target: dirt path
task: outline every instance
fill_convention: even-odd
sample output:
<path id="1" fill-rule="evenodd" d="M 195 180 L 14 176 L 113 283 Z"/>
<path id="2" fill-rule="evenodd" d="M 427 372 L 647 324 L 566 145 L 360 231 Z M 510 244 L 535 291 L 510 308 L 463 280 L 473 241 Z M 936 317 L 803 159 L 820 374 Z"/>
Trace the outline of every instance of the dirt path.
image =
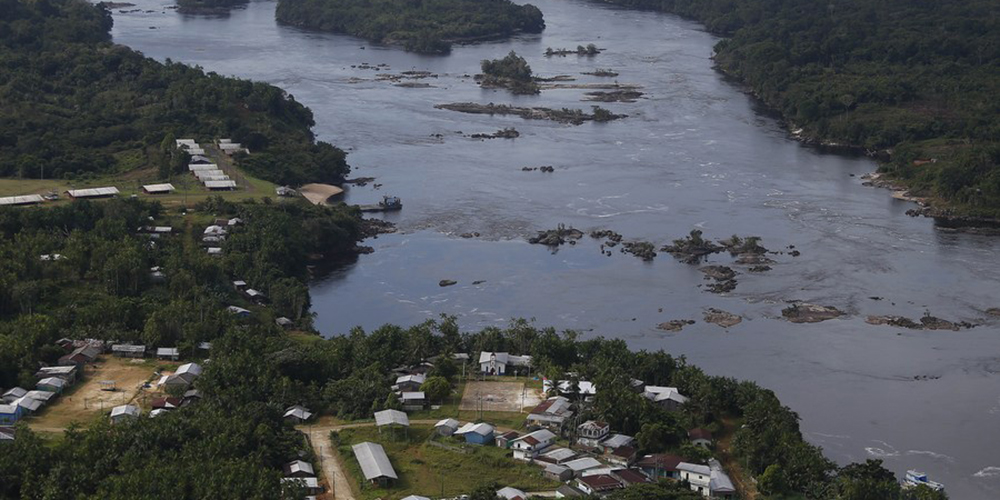
<path id="1" fill-rule="evenodd" d="M 754 500 L 760 497 L 755 485 L 744 472 L 738 461 L 732 454 L 732 441 L 737 425 L 736 420 L 730 417 L 723 418 L 724 429 L 724 433 L 718 441 L 718 449 L 720 462 L 732 480 L 736 488 L 740 498 L 747 500 Z"/>

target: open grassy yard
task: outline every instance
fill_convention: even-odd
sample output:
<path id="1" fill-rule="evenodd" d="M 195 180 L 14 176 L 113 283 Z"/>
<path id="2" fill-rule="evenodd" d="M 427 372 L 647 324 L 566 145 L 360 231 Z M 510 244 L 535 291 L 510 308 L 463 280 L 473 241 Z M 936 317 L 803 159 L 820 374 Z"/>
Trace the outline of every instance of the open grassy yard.
<path id="1" fill-rule="evenodd" d="M 86 367 L 84 378 L 55 398 L 36 415 L 25 420 L 34 431 L 60 433 L 73 422 L 86 423 L 102 416 L 115 406 L 131 402 L 146 391 L 140 387 L 152 377 L 156 368 L 166 362 L 155 360 L 139 360 L 136 364 L 130 359 L 101 356 L 99 361 Z M 106 380 L 115 381 L 116 391 L 103 391 L 100 382 Z"/>
<path id="2" fill-rule="evenodd" d="M 509 451 L 491 446 L 465 446 L 460 440 L 449 438 L 438 438 L 451 448 L 446 449 L 427 443 L 434 431 L 429 425 L 411 427 L 406 435 L 398 428 L 394 434 L 386 429 L 380 434 L 375 427 L 359 427 L 339 431 L 338 451 L 353 482 L 359 486 L 359 498 L 370 500 L 381 498 L 390 500 L 399 499 L 411 494 L 435 497 L 454 496 L 466 494 L 477 486 L 493 481 L 505 486 L 512 486 L 528 491 L 554 489 L 559 484 L 544 477 L 539 467 L 513 460 Z M 358 463 L 353 454 L 351 445 L 366 441 L 382 444 L 400 480 L 385 488 L 378 487 L 365 482 Z"/>

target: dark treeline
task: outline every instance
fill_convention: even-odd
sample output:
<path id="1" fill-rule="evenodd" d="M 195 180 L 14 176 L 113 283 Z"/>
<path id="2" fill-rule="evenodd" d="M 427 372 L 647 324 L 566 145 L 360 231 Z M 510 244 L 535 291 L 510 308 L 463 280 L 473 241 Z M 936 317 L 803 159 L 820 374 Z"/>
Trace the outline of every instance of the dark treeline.
<path id="1" fill-rule="evenodd" d="M 111 16 L 105 8 L 79 0 L 47 0 L 35 2 L 0 0 L 0 122 L 0 176 L 34 178 L 86 178 L 156 165 L 159 144 L 169 134 L 211 143 L 213 138 L 229 137 L 247 146 L 253 154 L 241 160 L 251 174 L 282 184 L 340 180 L 348 171 L 344 152 L 324 142 L 315 142 L 310 128 L 314 123 L 312 113 L 279 88 L 266 84 L 224 77 L 176 63 L 161 64 L 130 49 L 110 43 Z"/>
<path id="2" fill-rule="evenodd" d="M 381 43 L 400 44 L 408 50 L 427 53 L 448 53 L 453 41 L 503 37 L 519 32 L 540 33 L 545 26 L 541 11 L 531 4 L 519 5 L 507 0 L 279 0 L 276 15 L 277 21 L 305 28 L 344 33 Z"/>
<path id="3" fill-rule="evenodd" d="M 220 11 L 239 6 L 246 5 L 250 0 L 177 0 L 177 4 L 182 12 L 209 12 Z"/>
<path id="4" fill-rule="evenodd" d="M 975 212 L 1000 215 L 1000 157 L 996 142 L 1000 132 L 1000 19 L 1000 4 L 991 0 L 838 0 L 827 2 L 806 2 L 795 0 L 603 0 L 624 6 L 660 10 L 699 20 L 712 32 L 728 37 L 716 45 L 716 61 L 722 70 L 743 80 L 766 103 L 778 110 L 808 137 L 876 149 L 896 148 L 897 156 L 885 169 L 910 183 L 921 194 L 936 195 Z M 913 159 L 940 159 L 935 163 L 914 163 Z"/>

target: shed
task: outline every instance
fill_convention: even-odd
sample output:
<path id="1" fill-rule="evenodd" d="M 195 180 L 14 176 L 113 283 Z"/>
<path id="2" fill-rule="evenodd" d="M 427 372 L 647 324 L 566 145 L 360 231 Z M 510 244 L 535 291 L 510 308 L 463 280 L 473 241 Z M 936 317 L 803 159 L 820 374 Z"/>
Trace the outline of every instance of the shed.
<path id="1" fill-rule="evenodd" d="M 0 400 L 4 403 L 9 403 L 18 399 L 26 395 L 28 391 L 20 387 L 15 387 L 10 389 L 5 392 L 0 396 Z"/>
<path id="2" fill-rule="evenodd" d="M 175 187 L 169 183 L 163 183 L 161 184 L 157 184 L 143 185 L 142 187 L 144 192 L 148 194 L 167 194 L 171 192 L 175 191 Z"/>
<path id="3" fill-rule="evenodd" d="M 41 195 L 35 194 L 30 195 L 0 197 L 0 206 L 8 206 L 27 205 L 43 203 L 44 199 Z"/>
<path id="4" fill-rule="evenodd" d="M 46 391 L 58 394 L 62 392 L 68 385 L 68 382 L 63 379 L 56 377 L 47 377 L 37 382 L 36 389 L 40 391 Z"/>
<path id="5" fill-rule="evenodd" d="M 159 359 L 167 359 L 177 361 L 180 356 L 179 349 L 175 347 L 162 347 L 157 349 L 156 354 Z"/>
<path id="6" fill-rule="evenodd" d="M 485 423 L 469 423 L 456 431 L 455 435 L 463 436 L 466 442 L 472 444 L 484 445 L 493 443 L 495 429 L 492 425 Z"/>
<path id="7" fill-rule="evenodd" d="M 245 289 L 245 294 L 253 301 L 257 303 L 264 302 L 266 298 L 265 294 L 257 290 L 250 288 Z"/>
<path id="8" fill-rule="evenodd" d="M 71 366 L 69 365 L 81 366 L 87 363 L 91 363 L 97 358 L 101 351 L 99 347 L 87 345 L 86 346 L 78 347 L 69 353 L 59 358 L 58 364 L 62 366 Z"/>
<path id="9" fill-rule="evenodd" d="M 121 405 L 112 409 L 110 416 L 111 421 L 116 424 L 128 420 L 132 420 L 137 418 L 140 416 L 141 412 L 139 408 L 133 405 Z"/>
<path id="10" fill-rule="evenodd" d="M 688 431 L 688 435 L 690 442 L 696 445 L 708 448 L 711 446 L 713 438 L 712 433 L 706 429 L 702 428 L 695 428 Z"/>
<path id="11" fill-rule="evenodd" d="M 228 306 L 227 309 L 229 312 L 239 317 L 249 317 L 251 312 L 247 309 L 236 306 Z"/>
<path id="12" fill-rule="evenodd" d="M 116 344 L 111 347 L 113 355 L 118 357 L 139 358 L 145 357 L 144 356 L 146 348 L 144 345 Z"/>
<path id="13" fill-rule="evenodd" d="M 44 367 L 34 374 L 36 378 L 40 379 L 52 376 L 62 378 L 71 383 L 75 382 L 78 370 L 76 365 L 69 365 L 65 366 Z"/>
<path id="14" fill-rule="evenodd" d="M 176 409 L 180 407 L 183 401 L 181 398 L 175 397 L 165 397 L 163 398 L 159 398 L 153 399 L 151 403 L 151 407 L 155 409 L 162 409 L 169 410 Z"/>
<path id="15" fill-rule="evenodd" d="M 603 465 L 598 461 L 591 457 L 583 457 L 563 463 L 563 465 L 573 470 L 575 475 L 579 475 L 583 472 L 592 469 L 600 468 Z"/>
<path id="16" fill-rule="evenodd" d="M 459 421 L 454 419 L 449 418 L 447 419 L 443 419 L 436 423 L 434 429 L 437 434 L 443 436 L 450 436 L 454 434 L 459 427 Z"/>
<path id="17" fill-rule="evenodd" d="M 0 445 L 6 443 L 10 443 L 14 442 L 15 438 L 15 430 L 12 428 L 0 427 Z"/>
<path id="18" fill-rule="evenodd" d="M 0 425 L 13 425 L 24 415 L 25 409 L 16 404 L 0 404 Z"/>
<path id="19" fill-rule="evenodd" d="M 46 405 L 50 400 L 56 396 L 56 393 L 52 391 L 42 390 L 33 390 L 26 393 L 25 397 L 33 399 L 41 402 Z"/>
<path id="20" fill-rule="evenodd" d="M 119 194 L 119 190 L 115 187 L 102 187 L 100 188 L 81 189 L 73 190 L 68 190 L 67 193 L 70 197 L 77 199 L 82 198 L 100 198 L 117 196 Z"/>
<path id="21" fill-rule="evenodd" d="M 204 183 L 206 188 L 213 190 L 231 190 L 236 188 L 236 182 L 232 180 L 213 180 L 211 181 L 207 181 Z"/>
<path id="22" fill-rule="evenodd" d="M 206 156 L 202 155 L 193 155 L 190 159 L 190 164 L 211 164 L 211 159 Z"/>
<path id="23" fill-rule="evenodd" d="M 527 495 L 524 491 L 511 487 L 504 487 L 496 492 L 497 496 L 505 500 L 525 500 L 529 497 Z"/>
<path id="24" fill-rule="evenodd" d="M 305 490 L 306 494 L 311 495 L 318 495 L 323 493 L 323 489 L 316 477 L 287 477 L 282 479 L 282 483 L 292 483 L 296 484 Z"/>
<path id="25" fill-rule="evenodd" d="M 631 445 L 635 441 L 633 437 L 622 434 L 612 434 L 611 436 L 601 442 L 600 445 L 607 454 L 614 450 L 622 447 Z"/>
<path id="26" fill-rule="evenodd" d="M 295 460 L 284 465 L 283 470 L 286 477 L 312 477 L 316 475 L 312 464 L 301 460 Z"/>
<path id="27" fill-rule="evenodd" d="M 563 482 L 572 479 L 574 472 L 567 467 L 561 465 L 542 462 L 538 462 L 543 465 L 543 473 L 545 477 L 556 481 Z"/>
<path id="28" fill-rule="evenodd" d="M 515 431 L 509 431 L 495 437 L 496 446 L 500 448 L 504 448 L 506 449 L 510 448 L 514 441 L 520 437 L 519 433 Z"/>
<path id="29" fill-rule="evenodd" d="M 209 256 L 210 255 L 215 256 L 222 255 L 222 248 L 218 247 L 210 247 L 206 249 L 206 250 Z"/>
<path id="30" fill-rule="evenodd" d="M 188 165 L 189 172 L 194 172 L 212 170 L 220 170 L 217 164 L 209 163 L 192 163 Z"/>
<path id="31" fill-rule="evenodd" d="M 405 412 L 389 409 L 374 413 L 376 424 L 377 427 L 390 426 L 390 427 L 395 426 L 409 427 L 410 423 L 408 417 Z"/>
<path id="32" fill-rule="evenodd" d="M 391 464 L 382 446 L 378 444 L 370 442 L 363 442 L 352 446 L 352 449 L 359 464 L 366 480 L 373 483 L 382 484 L 388 483 L 389 481 L 399 479 Z"/>
<path id="33" fill-rule="evenodd" d="M 27 396 L 25 396 L 20 398 L 12 403 L 22 408 L 24 412 L 24 414 L 31 413 L 38 411 L 44 404 L 44 402 L 36 400 Z"/>
<path id="34" fill-rule="evenodd" d="M 294 406 L 287 408 L 283 416 L 286 421 L 292 422 L 298 424 L 309 420 L 313 415 L 307 408 L 301 405 L 294 405 Z"/>

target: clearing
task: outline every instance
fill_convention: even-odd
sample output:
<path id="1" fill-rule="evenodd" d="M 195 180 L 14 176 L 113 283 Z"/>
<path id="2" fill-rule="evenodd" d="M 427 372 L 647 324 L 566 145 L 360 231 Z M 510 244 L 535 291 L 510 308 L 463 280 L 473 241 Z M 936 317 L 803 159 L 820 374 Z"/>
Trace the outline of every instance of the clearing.
<path id="1" fill-rule="evenodd" d="M 539 389 L 532 387 L 527 387 L 524 380 L 518 381 L 470 381 L 466 383 L 463 397 L 460 406 L 460 410 L 467 411 L 473 411 L 480 410 L 488 412 L 519 412 L 532 409 L 542 402 L 543 396 Z"/>
<path id="2" fill-rule="evenodd" d="M 86 423 L 109 411 L 115 406 L 131 402 L 143 391 L 142 385 L 151 379 L 157 367 L 167 362 L 157 360 L 127 359 L 101 356 L 98 361 L 85 367 L 82 380 L 78 379 L 76 383 L 54 399 L 35 416 L 27 420 L 29 427 L 38 432 L 62 432 L 73 422 Z M 116 391 L 103 391 L 100 381 L 115 381 Z"/>

